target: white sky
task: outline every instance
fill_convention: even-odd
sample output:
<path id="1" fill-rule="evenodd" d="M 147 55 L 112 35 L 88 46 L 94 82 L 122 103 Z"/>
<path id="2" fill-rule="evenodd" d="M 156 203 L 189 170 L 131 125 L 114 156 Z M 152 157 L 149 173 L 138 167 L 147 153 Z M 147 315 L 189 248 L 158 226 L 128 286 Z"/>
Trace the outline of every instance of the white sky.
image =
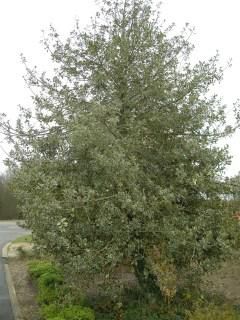
<path id="1" fill-rule="evenodd" d="M 26 89 L 23 79 L 24 69 L 20 61 L 20 52 L 26 56 L 30 64 L 39 66 L 43 70 L 47 70 L 50 62 L 40 43 L 42 36 L 42 30 L 48 31 L 48 27 L 51 23 L 61 35 L 66 36 L 72 29 L 76 18 L 80 19 L 80 24 L 84 26 L 94 14 L 96 8 L 94 0 L 9 0 L 0 2 L 0 39 L 1 43 L 0 58 L 0 88 L 1 98 L 0 111 L 8 114 L 9 118 L 15 119 L 18 112 L 18 105 L 30 106 L 30 92 Z M 240 0 L 164 0 L 162 6 L 162 15 L 169 23 L 175 22 L 180 29 L 188 21 L 196 30 L 192 40 L 196 47 L 194 55 L 196 59 L 205 59 L 215 54 L 216 50 L 219 50 L 223 64 L 232 57 L 233 67 L 225 72 L 225 78 L 217 92 L 223 97 L 225 103 L 231 108 L 234 101 L 240 97 L 239 83 L 240 67 L 240 43 L 239 39 L 240 23 L 239 15 L 240 9 Z M 236 174 L 240 169 L 240 134 L 238 133 L 228 141 L 233 159 L 232 165 L 227 171 L 228 175 Z M 6 155 L 0 149 L 0 171 L 5 170 L 2 161 Z M 1 145 L 8 151 L 8 146 L 2 141 Z"/>

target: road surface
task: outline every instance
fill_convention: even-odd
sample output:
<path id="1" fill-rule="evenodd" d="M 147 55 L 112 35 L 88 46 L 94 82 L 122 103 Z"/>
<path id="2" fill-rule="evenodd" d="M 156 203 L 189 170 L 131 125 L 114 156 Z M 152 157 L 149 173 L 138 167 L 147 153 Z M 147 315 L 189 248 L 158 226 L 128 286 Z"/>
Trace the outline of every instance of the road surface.
<path id="1" fill-rule="evenodd" d="M 0 260 L 0 320 L 14 320 L 13 315 L 7 286 L 5 278 L 4 267 L 4 261 L 1 257 Z M 6 221 L 0 221 L 0 258 L 2 254 L 2 250 L 5 244 L 21 235 L 28 233 L 27 231 L 20 227 L 16 225 L 16 222 Z"/>

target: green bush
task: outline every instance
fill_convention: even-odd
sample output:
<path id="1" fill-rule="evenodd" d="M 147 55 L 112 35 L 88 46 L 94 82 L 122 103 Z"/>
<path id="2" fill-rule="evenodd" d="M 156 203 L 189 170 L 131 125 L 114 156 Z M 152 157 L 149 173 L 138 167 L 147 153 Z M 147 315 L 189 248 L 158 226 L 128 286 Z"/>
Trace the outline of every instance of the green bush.
<path id="1" fill-rule="evenodd" d="M 49 304 L 53 303 L 58 300 L 59 294 L 59 288 L 63 283 L 63 277 L 59 269 L 55 266 L 54 266 L 52 262 L 47 261 L 33 260 L 28 265 L 28 269 L 30 274 L 33 279 L 37 280 L 38 290 L 39 290 L 38 295 L 38 302 L 41 304 Z"/>
<path id="2" fill-rule="evenodd" d="M 49 320 L 47 319 L 52 319 L 58 317 L 61 311 L 59 307 L 55 304 L 51 304 L 47 305 L 43 305 L 41 309 L 41 314 L 43 318 Z"/>
<path id="3" fill-rule="evenodd" d="M 110 314 L 96 313 L 96 319 L 99 320 L 115 320 L 115 318 L 116 318 L 114 314 Z"/>
<path id="4" fill-rule="evenodd" d="M 80 306 L 69 306 L 61 309 L 60 307 L 55 304 L 49 304 L 51 305 L 46 305 L 42 307 L 42 312 L 41 312 L 44 319 L 49 320 L 55 320 L 59 319 L 70 320 L 95 320 L 95 318 L 93 310 L 89 308 Z"/>
<path id="5" fill-rule="evenodd" d="M 58 287 L 60 301 L 59 302 L 60 304 L 69 305 L 76 305 L 87 306 L 87 301 L 86 297 L 80 290 L 76 290 L 76 289 L 66 284 L 64 284 Z"/>
<path id="6" fill-rule="evenodd" d="M 138 303 L 129 303 L 129 305 L 124 305 L 123 312 L 123 319 L 126 320 L 139 320 L 137 319 L 144 320 L 185 320 L 185 312 L 179 312 L 175 305 L 168 306 L 161 304 L 161 301 L 153 306 L 145 301 L 146 302 L 142 301 Z M 96 320 L 116 320 L 116 312 L 112 309 L 99 311 L 96 314 Z"/>
<path id="7" fill-rule="evenodd" d="M 145 320 L 183 320 L 184 318 L 178 315 L 171 313 L 167 313 L 151 312 L 151 310 L 148 311 L 139 309 L 128 309 L 124 314 L 124 320 L 134 320 L 138 319 Z"/>
<path id="8" fill-rule="evenodd" d="M 194 310 L 194 312 L 188 314 L 188 320 L 240 320 L 240 315 L 232 306 L 226 305 L 219 306 L 217 305 L 211 304 L 205 307 L 199 307 Z"/>
<path id="9" fill-rule="evenodd" d="M 182 303 L 182 299 L 179 298 L 179 301 L 174 301 L 171 305 L 167 305 L 161 297 L 158 299 L 151 299 L 151 297 L 147 298 L 144 294 L 144 292 L 137 287 L 133 287 L 125 289 L 122 296 L 123 314 L 123 320 L 128 320 L 185 320 L 186 309 L 184 304 Z M 96 312 L 96 320 L 115 320 L 117 311 L 115 302 L 109 298 L 109 296 L 97 295 L 99 296 L 90 299 L 90 303 Z"/>
<path id="10" fill-rule="evenodd" d="M 156 312 L 151 312 L 149 309 L 149 312 L 142 312 L 142 310 L 138 309 L 133 309 L 131 310 L 129 309 L 124 312 L 123 317 L 124 320 L 182 320 L 186 319 L 182 316 L 174 314 L 168 314 L 170 313 L 163 314 Z M 112 313 L 111 314 L 97 313 L 96 318 L 98 320 L 115 320 L 116 316 Z"/>
<path id="11" fill-rule="evenodd" d="M 51 271 L 43 274 L 38 278 L 38 285 L 39 287 L 43 287 L 43 286 L 51 288 L 55 288 L 55 287 L 63 284 L 63 278 L 61 274 L 57 273 L 55 273 Z"/>
<path id="12" fill-rule="evenodd" d="M 57 288 L 54 288 L 42 286 L 43 287 L 38 287 L 38 294 L 37 299 L 39 304 L 51 304 L 57 301 L 58 301 L 59 296 L 59 292 Z"/>
<path id="13" fill-rule="evenodd" d="M 35 278 L 38 288 L 38 301 L 41 306 L 41 314 L 44 320 L 95 320 L 95 316 L 93 310 L 87 307 L 80 305 L 79 304 L 85 302 L 85 298 L 79 294 L 73 297 L 72 296 L 72 288 L 67 286 L 64 282 L 63 276 L 60 271 L 52 262 L 46 261 L 35 260 L 30 262 L 28 266 L 29 273 L 34 280 Z M 76 302 L 78 305 L 75 305 Z"/>
<path id="14" fill-rule="evenodd" d="M 55 266 L 54 266 L 52 262 L 46 261 L 37 260 L 33 260 L 28 263 L 28 271 L 32 278 L 37 279 L 42 275 L 46 273 L 52 273 L 61 274 L 60 270 Z"/>
<path id="15" fill-rule="evenodd" d="M 65 308 L 63 311 L 63 313 L 64 319 L 69 320 L 95 320 L 95 316 L 93 310 L 90 308 L 78 306 L 70 306 L 72 307 Z"/>

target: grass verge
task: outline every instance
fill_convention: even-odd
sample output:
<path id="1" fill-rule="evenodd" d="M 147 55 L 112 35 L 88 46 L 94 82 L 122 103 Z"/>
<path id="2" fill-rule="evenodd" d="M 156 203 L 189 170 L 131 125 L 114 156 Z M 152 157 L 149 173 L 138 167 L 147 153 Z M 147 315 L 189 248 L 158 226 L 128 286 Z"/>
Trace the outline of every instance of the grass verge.
<path id="1" fill-rule="evenodd" d="M 20 236 L 11 242 L 13 244 L 26 242 L 28 243 L 32 243 L 32 235 L 30 234 L 28 235 L 26 235 Z"/>

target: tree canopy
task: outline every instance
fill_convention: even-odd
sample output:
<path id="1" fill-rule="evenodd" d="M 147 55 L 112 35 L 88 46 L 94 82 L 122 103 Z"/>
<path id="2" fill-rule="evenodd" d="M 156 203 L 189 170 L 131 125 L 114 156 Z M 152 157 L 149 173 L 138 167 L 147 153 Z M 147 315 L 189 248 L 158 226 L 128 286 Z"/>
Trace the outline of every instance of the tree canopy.
<path id="1" fill-rule="evenodd" d="M 180 35 L 173 35 L 173 26 L 165 27 L 158 12 L 153 10 L 152 1 L 134 0 L 102 1 L 101 9 L 88 29 L 82 31 L 77 24 L 67 40 L 63 41 L 53 27 L 43 43 L 54 65 L 54 75 L 48 76 L 28 67 L 26 81 L 33 93 L 34 111 L 23 108 L 16 129 L 11 128 L 7 122 L 1 122 L 14 146 L 7 164 L 14 175 L 12 185 L 27 224 L 32 229 L 36 241 L 57 258 L 62 264 L 75 272 L 90 276 L 101 274 L 109 280 L 118 266 L 125 263 L 131 265 L 140 284 L 148 290 L 159 290 L 166 296 L 171 298 L 179 287 L 216 263 L 231 249 L 233 242 L 229 229 L 233 222 L 224 204 L 222 195 L 226 186 L 222 182 L 223 171 L 230 160 L 226 147 L 219 147 L 218 141 L 231 133 L 231 128 L 226 125 L 225 108 L 218 96 L 209 94 L 211 87 L 222 79 L 223 71 L 218 65 L 218 55 L 194 65 L 190 61 L 193 48 L 188 38 L 191 31 L 187 26 Z"/>

